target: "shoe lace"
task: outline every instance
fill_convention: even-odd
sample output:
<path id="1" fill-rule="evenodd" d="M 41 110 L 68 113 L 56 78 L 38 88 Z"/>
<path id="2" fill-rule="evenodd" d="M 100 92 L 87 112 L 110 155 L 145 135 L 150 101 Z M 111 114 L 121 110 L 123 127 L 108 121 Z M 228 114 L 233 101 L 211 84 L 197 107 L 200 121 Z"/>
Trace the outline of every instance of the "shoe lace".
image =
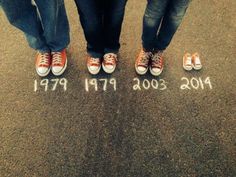
<path id="1" fill-rule="evenodd" d="M 95 58 L 91 57 L 89 61 L 90 64 L 100 64 L 99 58 Z"/>
<path id="2" fill-rule="evenodd" d="M 104 60 L 109 63 L 115 63 L 117 60 L 117 55 L 116 54 L 108 53 L 110 54 L 106 54 L 104 57 Z"/>
<path id="3" fill-rule="evenodd" d="M 152 59 L 152 65 L 157 67 L 161 67 L 163 63 L 162 56 L 163 52 L 161 51 L 159 51 L 155 53 Z"/>
<path id="4" fill-rule="evenodd" d="M 62 62 L 62 57 L 61 52 L 52 52 L 53 58 L 53 64 L 55 65 L 63 63 Z"/>
<path id="5" fill-rule="evenodd" d="M 143 51 L 142 50 L 139 62 L 139 64 L 143 64 L 147 65 L 148 63 L 150 58 L 152 57 L 152 53 L 151 52 L 147 52 Z"/>
<path id="6" fill-rule="evenodd" d="M 49 64 L 49 60 L 50 54 L 48 53 L 40 53 L 40 59 L 39 64 L 41 65 L 45 65 Z"/>

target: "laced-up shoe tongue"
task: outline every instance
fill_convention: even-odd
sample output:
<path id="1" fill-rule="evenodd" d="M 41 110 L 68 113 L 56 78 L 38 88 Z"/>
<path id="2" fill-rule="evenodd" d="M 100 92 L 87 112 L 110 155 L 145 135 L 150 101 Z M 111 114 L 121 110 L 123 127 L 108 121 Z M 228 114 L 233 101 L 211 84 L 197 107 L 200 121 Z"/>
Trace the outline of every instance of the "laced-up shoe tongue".
<path id="1" fill-rule="evenodd" d="M 53 66 L 61 66 L 62 64 L 62 57 L 61 52 L 52 52 L 53 58 Z"/>
<path id="2" fill-rule="evenodd" d="M 146 52 L 142 51 L 140 58 L 139 62 L 138 60 L 138 65 L 142 65 L 147 66 L 149 62 L 149 60 L 152 56 L 152 53 L 150 52 Z"/>
<path id="3" fill-rule="evenodd" d="M 112 53 L 109 53 L 104 56 L 104 60 L 108 63 L 111 63 L 112 64 L 117 61 L 117 55 Z"/>
<path id="4" fill-rule="evenodd" d="M 136 57 L 135 65 L 135 69 L 138 74 L 142 75 L 147 74 L 145 73 L 149 70 L 148 69 L 149 62 L 153 55 L 152 52 L 144 51 L 146 50 L 142 49 L 141 50 L 139 53 L 137 59 Z"/>
<path id="5" fill-rule="evenodd" d="M 64 73 L 64 72 L 67 67 L 67 60 L 66 51 L 65 49 L 63 50 L 58 52 L 54 52 L 50 53 L 52 54 L 52 73 L 57 76 L 58 76 Z"/>
<path id="6" fill-rule="evenodd" d="M 50 63 L 50 54 L 48 53 L 39 53 L 38 63 L 37 61 L 38 65 L 38 67 L 49 67 Z"/>
<path id="7" fill-rule="evenodd" d="M 97 66 L 100 65 L 100 59 L 98 58 L 91 58 L 89 62 L 90 66 L 91 65 Z"/>
<path id="8" fill-rule="evenodd" d="M 152 60 L 152 67 L 155 68 L 162 68 L 163 62 L 162 56 L 162 52 L 157 52 L 154 56 Z"/>
<path id="9" fill-rule="evenodd" d="M 152 75 L 157 76 L 158 76 L 162 73 L 163 69 L 163 56 L 162 58 L 163 52 L 159 51 L 160 52 L 155 52 L 153 57 L 151 61 L 150 71 Z"/>

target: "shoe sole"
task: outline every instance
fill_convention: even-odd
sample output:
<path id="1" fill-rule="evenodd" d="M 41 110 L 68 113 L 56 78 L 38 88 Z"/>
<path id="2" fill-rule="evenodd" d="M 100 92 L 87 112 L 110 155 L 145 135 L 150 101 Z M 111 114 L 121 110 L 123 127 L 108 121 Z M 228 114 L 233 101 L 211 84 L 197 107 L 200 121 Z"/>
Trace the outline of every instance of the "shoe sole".
<path id="1" fill-rule="evenodd" d="M 163 69 L 158 73 L 153 72 L 151 68 L 149 68 L 150 72 L 153 76 L 160 76 L 162 74 L 163 70 Z"/>
<path id="2" fill-rule="evenodd" d="M 105 67 L 103 63 L 102 62 L 102 67 L 105 73 L 106 71 L 107 74 L 111 74 L 115 71 L 116 67 L 115 65 L 114 69 L 110 70 Z"/>
<path id="3" fill-rule="evenodd" d="M 59 76 L 63 74 L 67 67 L 67 59 L 66 57 L 66 62 L 64 67 L 61 71 L 57 73 L 53 72 L 53 69 L 52 72 L 55 76 Z"/>
<path id="4" fill-rule="evenodd" d="M 41 77 L 45 77 L 50 73 L 51 69 L 51 66 L 45 74 L 39 73 L 37 69 L 36 70 L 37 74 Z"/>

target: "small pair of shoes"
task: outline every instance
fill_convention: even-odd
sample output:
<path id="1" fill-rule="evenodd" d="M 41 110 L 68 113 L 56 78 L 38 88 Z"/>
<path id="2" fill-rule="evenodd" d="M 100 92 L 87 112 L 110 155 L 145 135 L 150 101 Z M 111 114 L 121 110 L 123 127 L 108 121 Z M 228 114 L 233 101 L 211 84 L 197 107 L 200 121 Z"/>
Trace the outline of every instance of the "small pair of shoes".
<path id="1" fill-rule="evenodd" d="M 188 71 L 191 71 L 193 69 L 198 70 L 202 69 L 202 64 L 200 59 L 200 55 L 198 53 L 194 53 L 192 56 L 190 53 L 186 53 L 183 57 L 183 68 Z"/>
<path id="2" fill-rule="evenodd" d="M 87 61 L 87 67 L 90 74 L 95 75 L 99 73 L 102 67 L 107 74 L 112 74 L 115 70 L 117 65 L 118 59 L 117 54 L 112 53 L 108 53 L 104 55 L 103 60 L 100 58 L 94 58 L 90 56 L 88 56 Z"/>
<path id="3" fill-rule="evenodd" d="M 39 76 L 43 77 L 47 76 L 50 72 L 51 71 L 55 76 L 59 76 L 63 74 L 67 66 L 67 60 L 66 51 L 64 48 L 62 51 L 58 52 L 49 52 L 41 53 L 43 52 L 38 52 L 36 59 L 35 68 L 36 66 L 36 71 Z"/>
<path id="4" fill-rule="evenodd" d="M 142 75 L 146 74 L 149 68 L 151 74 L 154 76 L 158 76 L 162 73 L 164 65 L 163 58 L 163 51 L 147 52 L 143 50 L 145 49 L 141 49 L 141 50 L 136 60 L 135 65 L 135 69 L 137 73 L 137 74 Z"/>

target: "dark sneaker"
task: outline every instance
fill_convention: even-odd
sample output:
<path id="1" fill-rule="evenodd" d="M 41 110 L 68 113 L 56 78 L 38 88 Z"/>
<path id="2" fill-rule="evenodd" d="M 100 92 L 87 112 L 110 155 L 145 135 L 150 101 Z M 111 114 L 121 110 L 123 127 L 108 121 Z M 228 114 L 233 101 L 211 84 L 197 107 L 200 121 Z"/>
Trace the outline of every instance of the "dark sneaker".
<path id="1" fill-rule="evenodd" d="M 149 62 L 153 55 L 152 52 L 146 52 L 142 49 L 139 54 L 136 60 L 135 65 L 135 69 L 137 73 L 137 74 L 142 75 L 146 74 L 148 70 L 148 66 Z"/>
<path id="2" fill-rule="evenodd" d="M 151 60 L 150 67 L 150 73 L 154 76 L 158 76 L 162 73 L 164 65 L 163 56 L 163 51 L 157 51 L 156 53 L 155 51 Z"/>

